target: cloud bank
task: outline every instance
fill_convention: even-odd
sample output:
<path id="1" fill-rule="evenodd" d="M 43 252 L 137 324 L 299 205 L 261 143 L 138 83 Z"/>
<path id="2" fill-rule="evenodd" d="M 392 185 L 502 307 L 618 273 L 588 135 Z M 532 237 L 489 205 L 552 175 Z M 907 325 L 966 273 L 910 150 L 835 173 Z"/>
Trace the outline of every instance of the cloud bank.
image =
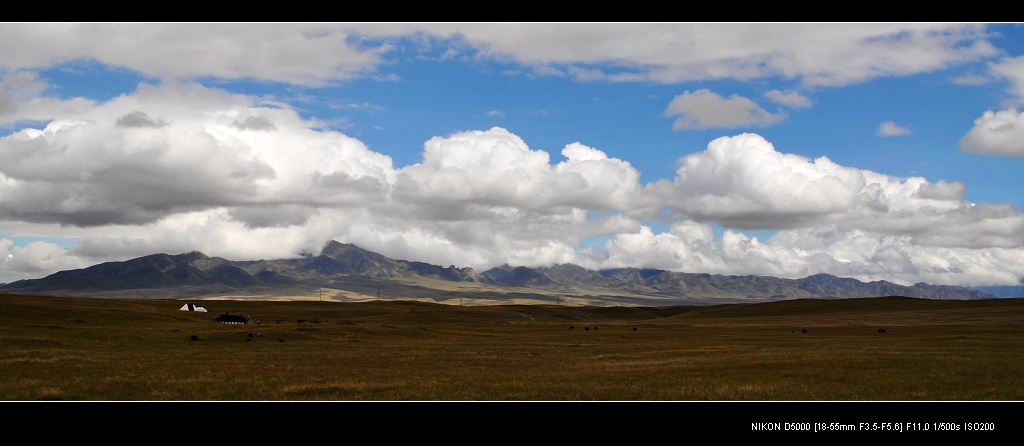
<path id="1" fill-rule="evenodd" d="M 1000 52 L 987 40 L 984 25 L 965 23 L 868 23 L 837 27 L 828 23 L 689 23 L 564 23 L 558 24 L 489 23 L 485 24 L 429 24 L 383 27 L 376 26 L 358 27 L 358 31 L 371 36 L 392 36 L 416 30 L 441 39 L 458 39 L 475 58 L 512 59 L 532 68 L 536 74 L 573 76 L 586 81 L 635 81 L 673 83 L 727 78 L 745 80 L 776 76 L 800 80 L 810 87 L 847 85 L 885 76 L 898 76 L 937 70 L 958 63 L 996 56 Z M 611 63 L 615 69 L 601 69 L 596 64 Z"/>
<path id="2" fill-rule="evenodd" d="M 505 128 L 463 131 L 426 140 L 421 162 L 403 167 L 344 133 L 328 130 L 287 107 L 191 83 L 140 84 L 136 91 L 63 114 L 40 128 L 27 127 L 0 139 L 0 220 L 7 228 L 44 227 L 52 237 L 74 234 L 77 240 L 69 249 L 44 241 L 17 248 L 10 239 L 0 239 L 0 282 L 38 276 L 65 269 L 159 252 L 176 253 L 194 250 L 232 259 L 284 258 L 314 252 L 330 239 L 354 243 L 396 258 L 484 268 L 507 263 L 538 266 L 572 262 L 589 268 L 650 267 L 685 271 L 799 277 L 821 272 L 902 283 L 1016 284 L 1024 270 L 1024 214 L 1013 206 L 965 202 L 963 183 L 894 177 L 838 164 L 823 156 L 812 159 L 778 150 L 760 135 L 747 132 L 710 141 L 705 150 L 681 156 L 675 178 L 643 183 L 632 164 L 579 141 L 567 142 L 557 156 L 532 147 Z M 746 229 L 770 229 L 778 232 L 767 240 L 746 236 Z M 660 223 L 670 228 L 657 233 L 651 227 Z M 713 225 L 728 229 L 716 238 Z M 606 241 L 589 247 L 586 238 Z"/>
<path id="3" fill-rule="evenodd" d="M 0 68 L 13 72 L 87 60 L 132 70 L 157 79 L 185 79 L 209 76 L 224 79 L 261 79 L 315 87 L 377 72 L 396 48 L 393 39 L 414 38 L 423 57 L 450 58 L 462 57 L 516 62 L 530 68 L 534 74 L 572 76 L 587 80 L 673 83 L 717 79 L 747 80 L 768 77 L 799 79 L 807 86 L 842 86 L 885 76 L 899 76 L 942 69 L 954 64 L 997 56 L 1001 53 L 988 40 L 984 24 L 960 23 L 867 23 L 838 26 L 828 23 L 324 23 L 222 23 L 218 24 L 162 23 L 7 23 L 1 30 Z"/>
<path id="4" fill-rule="evenodd" d="M 83 60 L 91 60 L 111 66 L 126 68 L 154 78 L 167 79 L 185 79 L 208 76 L 224 79 L 244 79 L 253 78 L 314 86 L 351 78 L 382 63 L 381 53 L 387 51 L 387 45 L 362 45 L 346 26 L 331 24 L 262 23 L 220 23 L 215 25 L 180 23 L 7 23 L 0 31 L 0 40 L 9 43 L 0 46 L 0 59 L 3 67 L 11 71 L 36 69 Z"/>

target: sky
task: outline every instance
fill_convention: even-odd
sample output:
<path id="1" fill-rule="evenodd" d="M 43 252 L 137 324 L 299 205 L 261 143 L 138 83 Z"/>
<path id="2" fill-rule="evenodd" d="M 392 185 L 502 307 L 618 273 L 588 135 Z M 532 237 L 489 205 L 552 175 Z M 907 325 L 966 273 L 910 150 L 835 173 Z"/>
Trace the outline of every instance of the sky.
<path id="1" fill-rule="evenodd" d="M 0 24 L 0 283 L 42 277 L 56 272 L 153 254 L 197 251 L 232 260 L 283 259 L 315 254 L 332 239 L 396 258 L 484 270 L 498 265 L 547 266 L 570 263 L 593 269 L 632 267 L 701 273 L 799 278 L 821 273 L 872 281 L 981 287 L 1021 285 L 1024 267 L 1024 24 L 943 22 L 657 23 L 384 22 L 366 23 L 35 23 Z"/>

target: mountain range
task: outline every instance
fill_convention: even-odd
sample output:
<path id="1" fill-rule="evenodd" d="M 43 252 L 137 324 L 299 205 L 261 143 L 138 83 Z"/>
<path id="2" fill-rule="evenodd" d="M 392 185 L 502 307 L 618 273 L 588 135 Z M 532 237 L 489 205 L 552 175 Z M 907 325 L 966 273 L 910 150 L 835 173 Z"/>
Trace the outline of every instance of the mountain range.
<path id="1" fill-rule="evenodd" d="M 119 262 L 108 262 L 81 269 L 61 271 L 39 279 L 28 279 L 0 285 L 0 292 L 28 294 L 159 298 L 312 299 L 347 301 L 378 299 L 406 299 L 465 304 L 515 304 L 534 303 L 607 306 L 618 305 L 665 306 L 770 301 L 803 298 L 840 298 L 900 296 L 934 299 L 982 299 L 996 297 L 988 292 L 960 287 L 921 283 L 905 286 L 885 281 L 866 282 L 824 274 L 792 279 L 750 275 L 740 276 L 678 272 L 656 269 L 623 268 L 592 270 L 571 264 L 537 267 L 503 265 L 480 272 L 468 267 L 440 266 L 417 261 L 397 260 L 350 244 L 331 241 L 317 254 L 293 259 L 233 261 L 196 252 L 173 255 L 155 254 Z"/>

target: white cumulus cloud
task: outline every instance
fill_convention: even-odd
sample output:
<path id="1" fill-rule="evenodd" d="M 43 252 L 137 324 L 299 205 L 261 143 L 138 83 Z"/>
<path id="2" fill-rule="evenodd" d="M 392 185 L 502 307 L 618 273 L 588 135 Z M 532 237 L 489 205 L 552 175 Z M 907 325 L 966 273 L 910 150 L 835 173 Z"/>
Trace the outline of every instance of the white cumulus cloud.
<path id="1" fill-rule="evenodd" d="M 387 45 L 365 46 L 353 42 L 351 32 L 339 24 L 291 23 L 6 23 L 0 30 L 0 40 L 8 44 L 0 45 L 0 68 L 11 70 L 45 68 L 62 63 L 84 59 L 91 59 L 107 65 L 122 67 L 150 76 L 163 79 L 186 79 L 208 76 L 227 79 L 262 79 L 305 85 L 320 85 L 364 74 L 382 62 L 381 54 L 388 50 Z"/>
<path id="2" fill-rule="evenodd" d="M 812 107 L 812 101 L 808 98 L 798 92 L 792 91 L 771 90 L 764 96 L 776 103 L 793 108 L 808 108 Z"/>
<path id="3" fill-rule="evenodd" d="M 825 157 L 812 159 L 776 151 L 773 145 L 758 135 L 749 133 L 712 140 L 707 150 L 684 157 L 673 183 L 664 180 L 646 186 L 646 190 L 659 197 L 668 209 L 697 221 L 714 222 L 722 227 L 742 229 L 794 229 L 833 225 L 842 230 L 858 230 L 905 236 L 915 243 L 930 246 L 952 246 L 968 248 L 1007 248 L 1024 244 L 1024 213 L 1011 205 L 978 204 L 962 201 L 964 188 L 962 183 L 943 180 L 932 183 L 921 177 L 901 178 L 839 165 Z"/>
<path id="4" fill-rule="evenodd" d="M 877 130 L 877 134 L 884 137 L 895 136 L 900 136 L 907 135 L 911 134 L 911 130 L 905 127 L 900 126 L 895 123 L 891 121 L 885 121 L 879 125 Z"/>
<path id="5" fill-rule="evenodd" d="M 989 63 L 989 70 L 992 75 L 998 78 L 1007 80 L 1010 84 L 1008 91 L 1013 97 L 1009 101 L 1008 107 L 1017 107 L 1024 104 L 1024 56 L 1018 56 L 1016 57 L 1008 57 Z"/>
<path id="6" fill-rule="evenodd" d="M 670 103 L 664 112 L 665 116 L 679 116 L 673 123 L 673 130 L 717 128 L 730 128 L 742 126 L 769 126 L 786 119 L 785 113 L 773 114 L 763 109 L 755 102 L 745 97 L 734 95 L 726 98 L 705 88 L 694 92 L 687 91 L 675 97 Z"/>
<path id="7" fill-rule="evenodd" d="M 987 111 L 979 118 L 975 119 L 973 128 L 961 139 L 960 144 L 961 149 L 967 152 L 990 155 L 1011 156 L 1024 156 L 1024 114 L 1019 113 L 1016 109 L 1008 109 L 999 111 Z"/>
<path id="8" fill-rule="evenodd" d="M 314 205 L 377 201 L 386 194 L 390 176 L 394 175 L 389 157 L 367 150 L 362 143 L 339 133 L 310 130 L 313 124 L 302 120 L 294 110 L 263 106 L 246 97 L 196 85 L 170 83 L 158 86 L 142 84 L 134 94 L 118 97 L 79 114 L 77 120 L 53 120 L 42 129 L 27 128 L 0 139 L 0 153 L 8 160 L 0 169 L 0 213 L 9 218 L 42 223 L 53 222 L 81 226 L 151 223 L 171 214 L 227 206 L 273 206 L 283 203 Z M 253 213 L 237 212 L 240 218 Z M 290 215 L 281 219 L 294 221 Z"/>
<path id="9" fill-rule="evenodd" d="M 38 78 L 36 73 L 29 71 L 15 71 L 4 76 L 0 83 L 0 124 L 24 121 L 47 121 L 51 119 L 73 117 L 94 107 L 96 102 L 83 98 L 60 99 L 44 95 L 49 87 L 48 83 Z"/>

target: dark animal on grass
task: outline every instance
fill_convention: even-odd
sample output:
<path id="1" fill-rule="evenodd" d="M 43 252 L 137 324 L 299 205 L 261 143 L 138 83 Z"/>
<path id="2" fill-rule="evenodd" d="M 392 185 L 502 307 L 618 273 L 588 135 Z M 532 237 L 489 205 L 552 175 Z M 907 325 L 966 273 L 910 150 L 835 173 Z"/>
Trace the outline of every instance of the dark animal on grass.
<path id="1" fill-rule="evenodd" d="M 569 328 L 570 330 L 574 329 L 574 326 L 570 326 Z"/>
<path id="2" fill-rule="evenodd" d="M 191 341 L 198 341 L 199 339 L 199 337 L 195 335 L 192 335 L 191 337 Z"/>
<path id="3" fill-rule="evenodd" d="M 585 327 L 585 330 L 588 331 L 590 330 L 589 327 Z"/>
<path id="4" fill-rule="evenodd" d="M 805 329 L 804 328 L 801 332 L 805 334 L 809 332 Z"/>
<path id="5" fill-rule="evenodd" d="M 878 328 L 877 333 L 882 334 L 882 333 L 886 333 L 886 330 L 884 329 L 879 329 Z"/>
<path id="6" fill-rule="evenodd" d="M 637 327 L 633 327 L 632 329 L 633 331 L 637 331 L 638 329 Z"/>

